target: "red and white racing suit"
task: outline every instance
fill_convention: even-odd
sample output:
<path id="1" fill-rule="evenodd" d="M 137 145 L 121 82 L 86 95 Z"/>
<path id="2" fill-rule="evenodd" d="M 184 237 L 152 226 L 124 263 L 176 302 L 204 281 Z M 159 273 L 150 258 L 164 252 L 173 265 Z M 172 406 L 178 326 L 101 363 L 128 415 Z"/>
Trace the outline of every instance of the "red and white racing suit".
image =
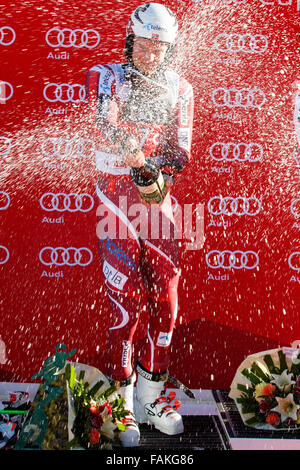
<path id="1" fill-rule="evenodd" d="M 97 210 L 98 222 L 97 229 L 100 257 L 111 307 L 111 322 L 107 339 L 107 349 L 109 356 L 107 375 L 116 380 L 124 380 L 132 374 L 132 347 L 133 337 L 141 311 L 146 308 L 149 314 L 148 338 L 140 362 L 143 367 L 152 372 L 162 372 L 166 370 L 169 362 L 168 353 L 178 308 L 177 290 L 180 273 L 180 255 L 178 242 L 176 238 L 170 192 L 161 205 L 154 204 L 150 206 L 143 204 L 137 188 L 131 179 L 129 167 L 123 163 L 120 143 L 125 135 L 131 134 L 136 137 L 146 157 L 153 157 L 161 168 L 175 174 L 186 166 L 190 158 L 193 115 L 193 90 L 189 83 L 172 70 L 164 70 L 158 83 L 142 77 L 127 64 L 96 65 L 89 70 L 86 85 L 90 108 L 96 119 L 98 138 L 98 148 L 96 152 L 96 164 L 99 174 L 96 190 L 100 205 Z"/>

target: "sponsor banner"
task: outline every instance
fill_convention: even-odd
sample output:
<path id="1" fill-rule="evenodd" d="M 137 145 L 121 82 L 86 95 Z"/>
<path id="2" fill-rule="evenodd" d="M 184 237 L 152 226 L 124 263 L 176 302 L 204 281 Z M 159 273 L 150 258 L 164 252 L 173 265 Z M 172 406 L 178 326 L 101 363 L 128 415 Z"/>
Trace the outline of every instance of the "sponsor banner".
<path id="1" fill-rule="evenodd" d="M 115 287 L 121 290 L 123 290 L 125 284 L 128 279 L 128 277 L 121 273 L 107 262 L 108 261 L 104 261 L 103 268 L 103 272 L 105 277 L 110 284 Z"/>

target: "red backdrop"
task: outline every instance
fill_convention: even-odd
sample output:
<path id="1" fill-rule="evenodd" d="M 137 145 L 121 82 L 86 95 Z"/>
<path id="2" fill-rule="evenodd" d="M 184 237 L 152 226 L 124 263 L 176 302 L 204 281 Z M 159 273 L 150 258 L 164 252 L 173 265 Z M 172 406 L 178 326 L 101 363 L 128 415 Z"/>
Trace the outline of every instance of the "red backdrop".
<path id="1" fill-rule="evenodd" d="M 293 118 L 294 108 L 294 84 L 300 64 L 299 38 L 300 2 L 296 0 L 227 0 L 175 1 L 162 2 L 177 14 L 181 28 L 181 38 L 173 66 L 193 84 L 195 96 L 195 118 L 191 163 L 172 193 L 181 206 L 203 204 L 205 241 L 201 249 L 188 250 L 185 240 L 182 245 L 182 275 L 177 326 L 174 331 L 170 372 L 193 388 L 228 388 L 237 367 L 246 355 L 269 348 L 286 345 L 300 338 L 299 301 L 299 163 Z M 0 236 L 1 309 L 0 328 L 0 380 L 26 381 L 40 368 L 45 358 L 53 354 L 57 343 L 64 342 L 68 349 L 77 348 L 75 359 L 103 369 L 106 331 L 109 323 L 109 310 L 97 250 L 95 205 L 85 206 L 86 210 L 45 211 L 45 193 L 88 194 L 94 197 L 96 175 L 92 144 L 81 120 L 85 107 L 85 102 L 54 101 L 50 83 L 84 85 L 87 69 L 98 63 L 122 62 L 125 30 L 129 14 L 141 2 L 132 0 L 78 2 L 74 0 L 49 0 L 46 4 L 40 1 L 10 2 L 4 9 L 0 26 L 1 75 L 0 198 L 1 231 Z M 46 246 L 87 247 L 91 256 L 85 266 L 46 265 L 41 262 L 41 251 Z M 213 256 L 213 250 L 252 252 L 241 268 L 236 253 L 236 263 L 228 268 L 228 256 Z M 135 357 L 146 334 L 146 313 L 141 319 L 135 337 Z M 52 28 L 90 31 L 88 36 L 77 31 L 73 46 L 66 48 L 68 33 L 64 37 Z M 80 97 L 78 85 L 73 90 Z"/>

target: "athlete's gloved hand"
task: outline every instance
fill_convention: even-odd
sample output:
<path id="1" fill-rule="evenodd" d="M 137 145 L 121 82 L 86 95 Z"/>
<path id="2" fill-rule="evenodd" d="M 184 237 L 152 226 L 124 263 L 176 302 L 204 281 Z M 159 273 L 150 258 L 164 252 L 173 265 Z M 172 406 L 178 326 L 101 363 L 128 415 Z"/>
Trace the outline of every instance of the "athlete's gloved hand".
<path id="1" fill-rule="evenodd" d="M 173 175 L 177 173 L 181 173 L 183 170 L 182 166 L 180 164 L 177 160 L 170 160 L 164 156 L 157 156 L 159 157 L 154 157 L 153 159 L 157 165 L 161 170 L 163 174 Z"/>
<path id="2" fill-rule="evenodd" d="M 166 161 L 161 163 L 160 168 L 161 169 L 163 173 L 172 175 L 176 173 L 180 173 L 184 170 L 183 169 L 179 162 L 175 160 L 170 160 L 172 161 Z"/>

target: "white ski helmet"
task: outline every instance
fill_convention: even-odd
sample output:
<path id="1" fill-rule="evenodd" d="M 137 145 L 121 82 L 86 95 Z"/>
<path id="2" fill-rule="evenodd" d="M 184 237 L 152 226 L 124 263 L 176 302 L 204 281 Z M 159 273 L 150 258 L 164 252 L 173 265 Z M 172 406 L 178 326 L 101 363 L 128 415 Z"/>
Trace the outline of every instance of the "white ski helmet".
<path id="1" fill-rule="evenodd" d="M 134 37 L 140 37 L 156 41 L 164 42 L 169 44 L 169 49 L 168 60 L 172 54 L 176 44 L 178 28 L 178 25 L 176 17 L 169 8 L 161 4 L 155 3 L 147 3 L 138 7 L 137 7 L 131 15 L 126 30 L 125 54 L 128 60 L 131 60 L 132 48 Z"/>
<path id="2" fill-rule="evenodd" d="M 148 39 L 160 41 L 172 44 L 176 42 L 178 27 L 177 19 L 170 9 L 161 4 L 153 3 L 147 3 L 136 8 L 136 9 L 132 14 L 127 26 L 126 35 L 133 34 L 136 36 Z"/>

